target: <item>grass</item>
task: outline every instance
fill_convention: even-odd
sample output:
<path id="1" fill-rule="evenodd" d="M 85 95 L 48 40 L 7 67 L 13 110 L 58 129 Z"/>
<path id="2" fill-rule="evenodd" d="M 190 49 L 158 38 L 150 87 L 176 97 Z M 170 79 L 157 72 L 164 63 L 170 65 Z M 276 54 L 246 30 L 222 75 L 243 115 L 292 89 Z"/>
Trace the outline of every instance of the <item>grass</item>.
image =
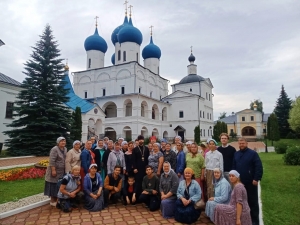
<path id="1" fill-rule="evenodd" d="M 300 166 L 290 166 L 284 165 L 282 157 L 284 156 L 274 153 L 259 153 L 260 157 L 262 161 L 264 169 L 264 174 L 261 182 L 262 194 L 263 215 L 264 225 L 300 225 L 300 217 L 299 213 L 300 205 L 300 200 L 299 196 L 300 192 L 300 182 L 299 178 Z"/>
<path id="2" fill-rule="evenodd" d="M 22 198 L 37 194 L 42 193 L 44 189 L 44 178 L 40 178 L 42 179 L 30 179 L 26 180 L 10 181 L 1 181 L 0 184 L 0 204 L 11 201 L 16 201 Z"/>
<path id="3" fill-rule="evenodd" d="M 300 146 L 300 139 L 281 139 L 280 142 L 286 143 L 288 145 L 296 145 Z M 268 140 L 268 146 L 272 146 L 272 141 Z M 274 141 L 273 143 L 275 146 L 276 141 Z"/>

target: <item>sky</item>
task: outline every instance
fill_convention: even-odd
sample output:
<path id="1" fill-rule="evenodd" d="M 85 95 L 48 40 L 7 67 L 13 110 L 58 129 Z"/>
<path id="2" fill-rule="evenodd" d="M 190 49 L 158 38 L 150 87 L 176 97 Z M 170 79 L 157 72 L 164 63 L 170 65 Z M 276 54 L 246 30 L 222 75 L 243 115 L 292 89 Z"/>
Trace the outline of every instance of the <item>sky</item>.
<path id="1" fill-rule="evenodd" d="M 133 6 L 132 10 L 133 24 L 143 33 L 143 41 L 141 49 L 149 43 L 150 35 L 149 27 L 153 25 L 153 42 L 160 47 L 162 54 L 160 61 L 160 76 L 170 80 L 170 84 L 178 83 L 187 73 L 188 58 L 190 54 L 190 46 L 192 46 L 198 68 L 198 75 L 210 79 L 214 87 L 213 91 L 214 119 L 218 118 L 222 112 L 227 112 L 227 115 L 248 108 L 252 100 L 259 99 L 263 102 L 264 112 L 268 113 L 273 111 L 283 84 L 289 97 L 293 99 L 300 94 L 300 0 L 253 0 L 249 1 L 231 0 L 191 0 L 187 1 L 171 0 L 153 0 L 149 1 L 129 0 L 129 5 Z M 94 33 L 95 25 L 95 16 L 99 17 L 98 24 L 99 34 L 106 40 L 108 47 L 105 57 L 105 66 L 110 66 L 114 48 L 110 38 L 113 30 L 123 23 L 125 9 L 123 0 L 68 0 L 64 1 L 58 0 L 0 0 L 0 39 L 6 43 L 0 47 L 0 72 L 21 82 L 26 76 L 22 73 L 25 61 L 29 59 L 32 52 L 31 46 L 35 46 L 47 23 L 52 27 L 53 33 L 59 44 L 62 58 L 68 58 L 70 72 L 86 70 L 86 54 L 83 44 L 85 39 Z"/>

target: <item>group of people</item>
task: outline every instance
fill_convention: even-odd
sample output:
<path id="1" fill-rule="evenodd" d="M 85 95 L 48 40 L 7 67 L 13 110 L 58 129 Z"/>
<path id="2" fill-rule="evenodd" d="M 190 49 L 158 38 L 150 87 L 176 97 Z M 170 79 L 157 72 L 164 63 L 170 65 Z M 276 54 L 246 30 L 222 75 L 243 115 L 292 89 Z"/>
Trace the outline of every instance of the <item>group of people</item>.
<path id="1" fill-rule="evenodd" d="M 50 204 L 67 212 L 78 207 L 80 193 L 84 193 L 84 207 L 90 211 L 99 211 L 111 204 L 115 204 L 121 200 L 124 205 L 142 203 L 152 211 L 160 209 L 164 218 L 173 218 L 178 222 L 190 224 L 197 221 L 203 208 L 196 207 L 197 203 L 205 201 L 205 212 L 212 222 L 219 225 L 244 224 L 259 224 L 259 211 L 257 186 L 262 177 L 262 165 L 258 154 L 247 147 L 247 141 L 243 138 L 239 139 L 239 151 L 228 144 L 229 138 L 228 134 L 222 133 L 220 137 L 221 143 L 220 147 L 215 140 L 209 139 L 206 144 L 202 143 L 200 147 L 195 143 L 187 141 L 185 146 L 181 141 L 181 137 L 176 136 L 174 147 L 164 139 L 158 143 L 155 137 L 151 137 L 148 145 L 144 146 L 144 138 L 141 134 L 134 142 L 127 142 L 121 137 L 115 143 L 107 138 L 98 140 L 94 137 L 87 141 L 81 151 L 81 141 L 75 141 L 71 150 L 67 151 L 65 138 L 61 137 L 57 138 L 57 145 L 51 149 L 49 164 L 45 178 L 45 188 L 44 193 L 51 198 Z"/>

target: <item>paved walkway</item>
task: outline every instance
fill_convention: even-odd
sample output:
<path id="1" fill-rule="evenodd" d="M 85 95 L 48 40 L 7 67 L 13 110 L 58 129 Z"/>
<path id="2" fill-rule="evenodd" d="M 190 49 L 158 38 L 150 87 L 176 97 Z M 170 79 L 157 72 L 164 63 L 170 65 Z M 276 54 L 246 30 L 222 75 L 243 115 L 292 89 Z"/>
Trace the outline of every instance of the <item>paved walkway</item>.
<path id="1" fill-rule="evenodd" d="M 140 204 L 136 206 L 124 206 L 120 204 L 109 206 L 109 208 L 101 211 L 102 212 L 90 212 L 84 209 L 74 210 L 70 213 L 64 213 L 54 207 L 47 205 L 34 209 L 0 220 L 0 225 L 9 225 L 7 224 L 19 225 L 36 224 L 41 225 L 45 224 L 50 225 L 69 224 L 76 225 L 92 225 L 96 224 L 117 225 L 132 225 L 136 224 L 141 225 L 180 224 L 173 219 L 169 219 L 167 220 L 162 217 L 160 211 L 151 212 Z M 199 219 L 195 224 L 202 225 L 213 225 L 203 212 Z"/>
<path id="2" fill-rule="evenodd" d="M 5 167 L 9 166 L 18 165 L 34 163 L 38 163 L 39 161 L 49 159 L 49 156 L 45 156 L 41 157 L 27 157 L 23 158 L 21 157 L 15 158 L 11 158 L 0 160 L 0 167 Z"/>

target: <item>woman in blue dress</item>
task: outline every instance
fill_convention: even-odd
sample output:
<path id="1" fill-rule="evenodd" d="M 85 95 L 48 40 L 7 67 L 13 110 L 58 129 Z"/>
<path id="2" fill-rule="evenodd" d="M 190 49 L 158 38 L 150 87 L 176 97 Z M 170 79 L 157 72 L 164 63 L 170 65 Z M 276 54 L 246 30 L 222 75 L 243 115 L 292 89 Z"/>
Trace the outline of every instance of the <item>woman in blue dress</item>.
<path id="1" fill-rule="evenodd" d="M 231 186 L 227 180 L 223 177 L 223 174 L 220 168 L 215 168 L 214 171 L 213 185 L 214 185 L 214 197 L 209 198 L 206 204 L 205 212 L 212 222 L 214 222 L 214 211 L 217 204 L 227 204 L 230 202 L 231 190 Z"/>
<path id="2" fill-rule="evenodd" d="M 196 180 L 194 178 L 194 171 L 190 168 L 187 167 L 184 171 L 184 177 L 185 179 L 180 182 L 177 192 L 177 198 L 175 210 L 175 220 L 182 223 L 188 224 L 195 223 L 198 219 L 201 213 L 201 209 L 195 209 L 194 204 L 200 200 L 201 196 L 201 190 L 200 186 Z"/>

